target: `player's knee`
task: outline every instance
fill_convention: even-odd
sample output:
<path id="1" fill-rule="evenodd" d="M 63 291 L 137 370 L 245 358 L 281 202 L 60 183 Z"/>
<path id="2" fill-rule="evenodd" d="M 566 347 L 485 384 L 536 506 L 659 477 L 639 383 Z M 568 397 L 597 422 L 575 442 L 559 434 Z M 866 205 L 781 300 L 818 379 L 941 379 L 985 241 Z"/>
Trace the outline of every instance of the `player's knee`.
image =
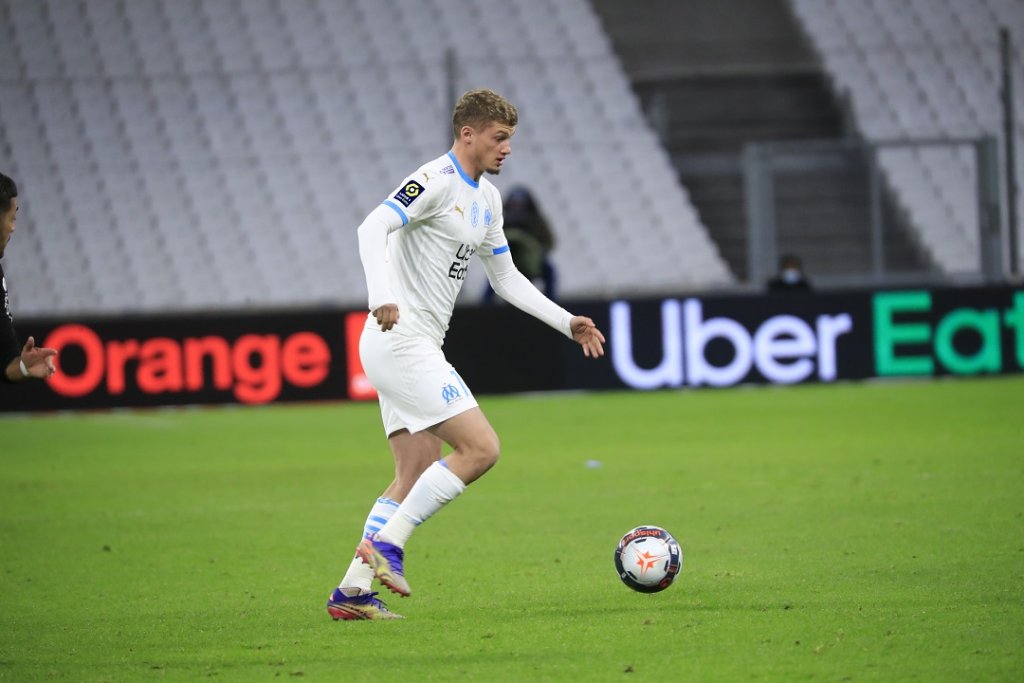
<path id="1" fill-rule="evenodd" d="M 486 434 L 482 434 L 474 439 L 469 449 L 471 456 L 481 470 L 485 471 L 494 466 L 498 460 L 500 455 L 500 442 L 498 436 L 493 430 Z"/>
<path id="2" fill-rule="evenodd" d="M 486 457 L 492 467 L 497 462 L 500 456 L 500 441 L 497 435 L 493 431 L 490 439 L 489 440 L 486 449 Z"/>

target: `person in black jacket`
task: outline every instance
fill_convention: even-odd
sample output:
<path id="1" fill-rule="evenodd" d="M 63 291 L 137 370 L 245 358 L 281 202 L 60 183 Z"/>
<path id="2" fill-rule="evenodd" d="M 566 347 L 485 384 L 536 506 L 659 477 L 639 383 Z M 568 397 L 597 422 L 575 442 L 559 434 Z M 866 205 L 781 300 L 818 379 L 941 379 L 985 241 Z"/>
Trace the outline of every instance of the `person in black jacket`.
<path id="1" fill-rule="evenodd" d="M 13 316 L 10 308 L 6 278 L 0 262 L 0 289 L 2 293 L 3 312 L 0 316 L 0 367 L 3 371 L 0 380 L 11 383 L 23 381 L 33 378 L 44 379 L 55 373 L 55 358 L 57 354 L 56 350 L 36 347 L 33 337 L 29 337 L 24 346 L 20 345 L 13 323 Z M 0 172 L 0 260 L 4 256 L 6 248 L 15 230 L 16 215 L 18 211 L 17 186 L 12 179 Z"/>
<path id="2" fill-rule="evenodd" d="M 549 256 L 555 245 L 555 238 L 547 219 L 530 191 L 521 185 L 509 190 L 503 202 L 503 227 L 516 267 L 532 282 L 541 281 L 540 288 L 549 299 L 556 300 L 556 274 L 554 266 Z M 488 285 L 484 292 L 483 303 L 493 303 L 495 291 Z"/>

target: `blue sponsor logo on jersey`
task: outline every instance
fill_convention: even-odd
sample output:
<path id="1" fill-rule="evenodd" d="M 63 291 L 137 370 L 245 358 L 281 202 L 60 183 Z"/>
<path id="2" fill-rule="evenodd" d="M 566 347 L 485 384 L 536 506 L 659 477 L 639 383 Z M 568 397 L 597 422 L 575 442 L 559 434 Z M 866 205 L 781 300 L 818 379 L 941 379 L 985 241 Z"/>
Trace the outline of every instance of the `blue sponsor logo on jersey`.
<path id="1" fill-rule="evenodd" d="M 492 217 L 492 213 L 490 208 L 486 208 L 484 214 L 484 226 L 491 226 Z"/>
<path id="2" fill-rule="evenodd" d="M 411 203 L 417 199 L 425 190 L 424 186 L 414 180 L 409 180 L 396 194 L 393 198 L 406 207 L 409 207 Z"/>
<path id="3" fill-rule="evenodd" d="M 442 399 L 449 405 L 460 398 L 461 396 L 459 389 L 449 382 L 448 384 L 443 385 L 441 393 Z"/>
<path id="4" fill-rule="evenodd" d="M 471 207 L 471 227 L 477 227 L 479 223 L 480 215 L 480 209 L 478 203 L 474 201 Z"/>

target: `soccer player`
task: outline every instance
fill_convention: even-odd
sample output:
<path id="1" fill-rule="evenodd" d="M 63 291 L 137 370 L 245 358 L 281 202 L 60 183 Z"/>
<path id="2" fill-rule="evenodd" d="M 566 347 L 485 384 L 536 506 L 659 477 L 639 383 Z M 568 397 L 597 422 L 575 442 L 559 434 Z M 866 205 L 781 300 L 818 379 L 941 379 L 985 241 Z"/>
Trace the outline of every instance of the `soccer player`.
<path id="1" fill-rule="evenodd" d="M 13 323 L 13 317 L 9 302 L 7 282 L 0 262 L 0 289 L 2 293 L 3 313 L 0 317 L 0 368 L 3 372 L 0 379 L 9 383 L 22 382 L 32 378 L 41 379 L 48 377 L 55 372 L 54 360 L 57 354 L 56 350 L 36 347 L 33 337 L 29 337 L 24 346 L 20 346 Z M 17 196 L 18 192 L 15 181 L 0 172 L 0 260 L 4 256 L 6 248 L 15 231 L 18 208 Z"/>
<path id="2" fill-rule="evenodd" d="M 334 619 L 397 619 L 370 590 L 374 577 L 393 592 L 407 597 L 412 591 L 404 575 L 404 547 L 414 530 L 493 466 L 499 457 L 499 439 L 462 377 L 445 358 L 441 345 L 472 256 L 478 256 L 495 291 L 506 300 L 578 342 L 587 358 L 602 356 L 605 338 L 590 318 L 573 315 L 543 295 L 515 267 L 502 227 L 502 202 L 498 190 L 482 175 L 499 173 L 511 151 L 510 143 L 518 122 L 517 108 L 491 90 L 472 90 L 461 96 L 453 111 L 454 144 L 448 153 L 421 166 L 369 215 L 358 228 L 359 248 L 368 287 L 370 313 L 359 344 L 363 369 L 378 392 L 384 429 L 395 460 L 395 477 L 370 510 L 356 555 L 339 587 L 330 595 L 326 608 Z M 454 450 L 442 460 L 444 442 Z"/>

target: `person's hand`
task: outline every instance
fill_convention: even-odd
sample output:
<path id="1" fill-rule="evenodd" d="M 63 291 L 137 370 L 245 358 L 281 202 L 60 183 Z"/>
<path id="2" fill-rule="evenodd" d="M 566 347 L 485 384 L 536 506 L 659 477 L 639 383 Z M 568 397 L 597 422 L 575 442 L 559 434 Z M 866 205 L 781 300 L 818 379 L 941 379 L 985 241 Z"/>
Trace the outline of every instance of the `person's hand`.
<path id="1" fill-rule="evenodd" d="M 48 378 L 56 372 L 54 361 L 57 355 L 57 351 L 53 349 L 38 347 L 35 346 L 34 338 L 30 336 L 23 348 L 20 357 L 31 377 L 42 379 Z"/>
<path id="2" fill-rule="evenodd" d="M 603 343 L 605 342 L 605 337 L 596 326 L 592 319 L 584 316 L 574 316 L 570 322 L 570 326 L 574 340 L 582 346 L 585 357 L 597 358 L 604 355 Z"/>
<path id="3" fill-rule="evenodd" d="M 382 331 L 387 331 L 393 328 L 399 322 L 399 312 L 397 304 L 386 304 L 375 309 L 372 313 L 380 327 Z"/>

